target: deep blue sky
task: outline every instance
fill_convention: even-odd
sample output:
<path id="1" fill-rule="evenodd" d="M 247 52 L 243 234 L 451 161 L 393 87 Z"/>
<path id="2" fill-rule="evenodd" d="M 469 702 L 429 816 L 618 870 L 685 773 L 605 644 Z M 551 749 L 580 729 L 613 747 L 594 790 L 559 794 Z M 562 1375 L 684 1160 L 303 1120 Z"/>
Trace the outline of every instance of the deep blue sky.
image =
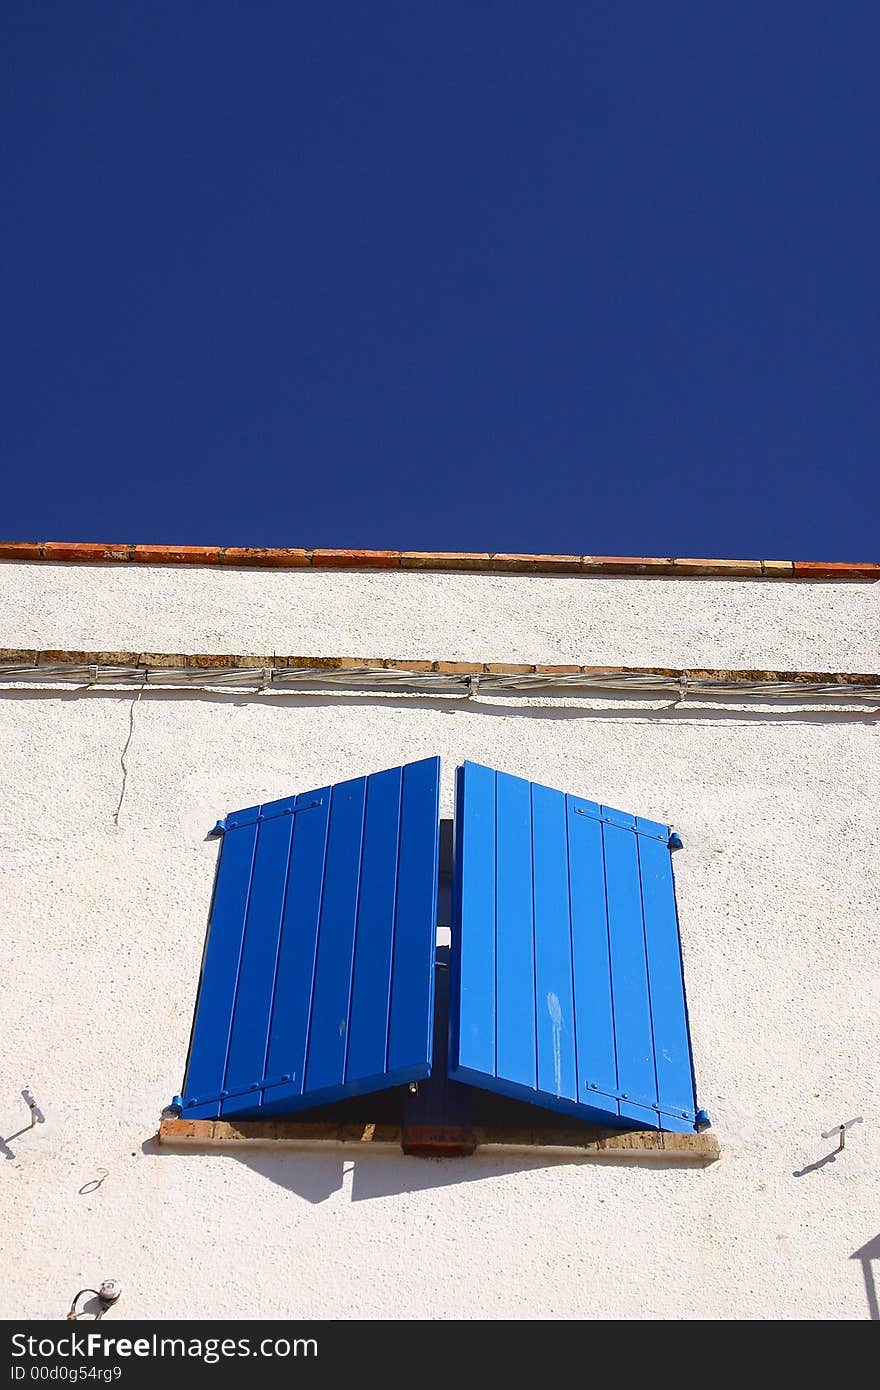
<path id="1" fill-rule="evenodd" d="M 880 5 L 875 1 L 638 0 L 252 1 L 5 0 L 1 13 L 0 125 L 3 129 L 1 534 L 2 538 L 877 560 L 880 417 Z"/>

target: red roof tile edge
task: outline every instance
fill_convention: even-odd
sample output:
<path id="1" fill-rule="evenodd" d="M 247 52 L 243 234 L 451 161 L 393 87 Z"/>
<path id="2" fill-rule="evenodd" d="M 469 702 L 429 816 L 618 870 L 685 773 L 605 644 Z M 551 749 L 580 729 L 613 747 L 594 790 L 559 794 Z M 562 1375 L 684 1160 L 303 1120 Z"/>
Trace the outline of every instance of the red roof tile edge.
<path id="1" fill-rule="evenodd" d="M 0 560 L 75 563 L 137 563 L 151 565 L 198 565 L 280 569 L 391 569 L 563 575 L 608 575 L 691 578 L 695 577 L 880 581 L 880 563 L 589 556 L 567 555 L 329 549 L 303 549 L 48 542 L 0 542 Z"/>

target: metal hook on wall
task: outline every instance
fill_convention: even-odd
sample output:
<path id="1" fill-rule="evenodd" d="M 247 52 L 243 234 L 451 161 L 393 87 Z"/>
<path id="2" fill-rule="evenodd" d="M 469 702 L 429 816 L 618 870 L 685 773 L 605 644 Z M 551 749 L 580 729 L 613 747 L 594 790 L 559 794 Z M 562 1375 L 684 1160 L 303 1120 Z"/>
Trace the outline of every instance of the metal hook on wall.
<path id="1" fill-rule="evenodd" d="M 833 1127 L 828 1131 L 822 1133 L 822 1138 L 831 1138 L 837 1135 L 839 1140 L 836 1152 L 842 1152 L 845 1148 L 845 1139 L 847 1129 L 851 1128 L 857 1124 L 863 1123 L 863 1117 L 859 1116 Z"/>
<path id="2" fill-rule="evenodd" d="M 21 1096 L 29 1108 L 31 1115 L 31 1122 L 28 1128 L 32 1128 L 37 1123 L 45 1123 L 45 1117 L 34 1098 L 29 1087 L 26 1086 L 21 1092 Z"/>

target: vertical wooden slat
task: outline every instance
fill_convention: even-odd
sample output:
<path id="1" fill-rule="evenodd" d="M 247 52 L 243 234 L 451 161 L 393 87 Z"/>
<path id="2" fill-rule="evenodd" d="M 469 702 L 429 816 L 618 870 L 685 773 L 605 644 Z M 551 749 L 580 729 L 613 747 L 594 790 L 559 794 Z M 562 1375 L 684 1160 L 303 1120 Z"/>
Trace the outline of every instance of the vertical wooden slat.
<path id="1" fill-rule="evenodd" d="M 299 1100 L 305 1086 L 305 1065 L 323 885 L 332 788 L 326 787 L 316 792 L 299 795 L 296 805 L 305 809 L 295 815 L 282 928 L 275 971 L 273 1001 L 270 1022 L 266 1077 L 274 1079 L 286 1074 L 292 1076 L 289 1084 L 275 1087 L 264 1096 L 263 1107 L 279 1111 Z M 321 802 L 318 807 L 305 808 L 312 800 Z"/>
<path id="2" fill-rule="evenodd" d="M 463 1069 L 495 1076 L 495 887 L 496 839 L 495 827 L 495 779 L 492 770 L 469 762 L 459 772 L 459 792 L 455 847 L 457 904 L 453 938 L 453 1024 L 451 1032 L 450 1073 Z"/>
<path id="3" fill-rule="evenodd" d="M 641 882 L 650 987 L 658 1099 L 661 1115 L 693 1122 L 694 1117 L 694 1088 L 680 944 L 670 852 L 659 839 L 640 834 L 638 840 Z"/>
<path id="4" fill-rule="evenodd" d="M 574 1010 L 565 797 L 563 793 L 533 783 L 532 788 L 532 825 L 538 1090 L 558 1099 L 577 1100 L 576 1036 Z"/>
<path id="5" fill-rule="evenodd" d="M 604 828 L 605 866 L 612 976 L 615 1036 L 621 1114 L 650 1123 L 656 1093 L 652 1029 L 636 838 L 631 830 L 615 824 L 606 824 Z"/>
<path id="6" fill-rule="evenodd" d="M 496 777 L 496 1005 L 496 1047 L 498 1076 L 527 1087 L 537 1087 L 536 1019 L 535 1014 L 535 958 L 533 904 L 530 784 L 522 779 L 497 772 Z"/>
<path id="7" fill-rule="evenodd" d="M 618 1084 L 615 1045 L 603 836 L 603 827 L 596 815 L 587 814 L 588 807 L 599 808 L 570 796 L 568 800 L 568 826 L 575 1006 L 578 1061 L 578 1098 L 584 1104 L 607 1105 L 617 1113 Z"/>
<path id="8" fill-rule="evenodd" d="M 387 1069 L 392 1076 L 415 1058 L 430 1057 L 432 1049 L 438 860 L 439 854 L 439 787 L 440 759 L 436 758 L 409 764 L 403 770 L 397 889 L 389 1017 Z"/>
<path id="9" fill-rule="evenodd" d="M 274 988 L 275 964 L 281 927 L 294 815 L 279 814 L 261 823 L 255 851 L 249 904 L 239 971 L 224 1088 L 234 1093 L 255 1085 L 265 1074 L 269 1022 Z M 235 1113 L 241 1101 L 221 1105 L 221 1114 Z M 259 1105 L 261 1098 L 259 1094 L 254 1098 Z"/>
<path id="10" fill-rule="evenodd" d="M 386 1068 L 395 912 L 396 908 L 401 805 L 402 769 L 396 768 L 367 778 L 366 817 L 365 824 L 345 1077 L 347 1081 L 381 1074 Z"/>
<path id="11" fill-rule="evenodd" d="M 367 779 L 362 777 L 333 786 L 323 896 L 318 934 L 317 955 L 306 1064 L 305 1090 L 313 1093 L 343 1084 L 356 920 L 357 916 Z"/>
<path id="12" fill-rule="evenodd" d="M 255 807 L 253 821 L 225 833 L 222 843 L 184 1089 L 186 1098 L 205 1102 L 187 1107 L 187 1119 L 214 1118 L 219 1112 L 217 1099 L 225 1084 L 225 1071 L 249 898 L 258 827 Z"/>

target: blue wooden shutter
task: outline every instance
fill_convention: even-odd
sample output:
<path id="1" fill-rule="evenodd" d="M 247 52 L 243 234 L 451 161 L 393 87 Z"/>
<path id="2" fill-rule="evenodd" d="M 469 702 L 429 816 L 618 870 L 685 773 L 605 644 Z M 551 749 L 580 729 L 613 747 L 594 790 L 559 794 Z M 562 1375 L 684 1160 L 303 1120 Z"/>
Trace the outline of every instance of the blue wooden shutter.
<path id="1" fill-rule="evenodd" d="M 600 1123 L 638 1125 L 686 1132 L 695 1129 L 695 1097 L 668 827 L 469 762 L 458 770 L 456 822 L 450 1077 Z"/>
<path id="2" fill-rule="evenodd" d="M 181 1109 L 184 1118 L 257 1117 L 285 1113 L 429 1076 L 431 1062 L 439 823 L 439 758 L 421 761 L 232 814 L 226 819 Z"/>

